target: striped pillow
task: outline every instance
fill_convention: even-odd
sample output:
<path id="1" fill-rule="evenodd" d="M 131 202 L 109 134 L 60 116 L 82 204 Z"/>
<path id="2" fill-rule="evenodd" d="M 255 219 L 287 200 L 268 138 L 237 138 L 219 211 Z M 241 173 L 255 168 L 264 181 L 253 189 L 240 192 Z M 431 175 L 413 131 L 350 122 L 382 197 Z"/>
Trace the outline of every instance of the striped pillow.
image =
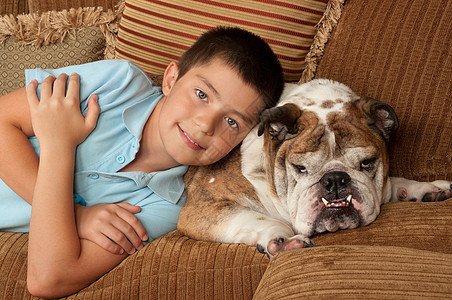
<path id="1" fill-rule="evenodd" d="M 178 60 L 182 53 L 205 31 L 216 26 L 238 26 L 258 34 L 268 42 L 278 57 L 282 65 L 286 81 L 298 81 L 305 65 L 305 57 L 312 43 L 316 30 L 315 26 L 321 18 L 326 6 L 327 0 L 255 0 L 251 1 L 235 0 L 219 0 L 215 1 L 197 0 L 126 0 L 124 13 L 120 23 L 115 57 L 129 59 L 138 65 L 147 73 L 161 76 L 169 62 Z"/>

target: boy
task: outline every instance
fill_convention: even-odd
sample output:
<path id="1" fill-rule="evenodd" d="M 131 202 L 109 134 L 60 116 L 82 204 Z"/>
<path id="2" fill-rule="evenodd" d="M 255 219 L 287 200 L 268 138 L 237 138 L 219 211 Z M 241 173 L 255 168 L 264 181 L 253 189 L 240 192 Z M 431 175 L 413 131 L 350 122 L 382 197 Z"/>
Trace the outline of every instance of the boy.
<path id="1" fill-rule="evenodd" d="M 128 253 L 116 254 L 109 252 L 78 234 L 92 214 L 89 210 L 102 203 L 121 203 L 128 212 L 135 212 L 128 204 L 140 206 L 141 211 L 135 215 L 147 232 L 141 232 L 140 226 L 133 224 L 127 228 L 136 231 L 142 240 L 153 239 L 176 228 L 177 216 L 185 201 L 183 177 L 188 165 L 203 165 L 212 163 L 227 155 L 248 133 L 257 122 L 260 111 L 275 104 L 281 94 L 283 86 L 282 71 L 277 59 L 267 44 L 257 36 L 236 28 L 217 28 L 206 33 L 182 56 L 178 64 L 170 63 L 165 72 L 161 89 L 154 87 L 141 70 L 126 61 L 105 61 L 55 70 L 32 70 L 27 72 L 28 88 L 19 90 L 1 98 L 0 102 L 5 109 L 0 113 L 0 159 L 9 163 L 0 163 L 0 176 L 6 185 L 0 186 L 0 228 L 12 231 L 27 231 L 31 206 L 21 199 L 33 203 L 29 228 L 28 287 L 32 294 L 45 297 L 57 297 L 75 292 L 86 286 L 121 262 Z M 126 217 L 117 217 L 114 229 L 104 235 L 114 240 L 123 235 L 121 226 L 132 221 Z M 86 201 L 88 207 L 80 208 L 74 215 L 73 192 Z M 80 73 L 80 92 L 78 74 L 71 74 L 66 90 L 67 73 Z"/>

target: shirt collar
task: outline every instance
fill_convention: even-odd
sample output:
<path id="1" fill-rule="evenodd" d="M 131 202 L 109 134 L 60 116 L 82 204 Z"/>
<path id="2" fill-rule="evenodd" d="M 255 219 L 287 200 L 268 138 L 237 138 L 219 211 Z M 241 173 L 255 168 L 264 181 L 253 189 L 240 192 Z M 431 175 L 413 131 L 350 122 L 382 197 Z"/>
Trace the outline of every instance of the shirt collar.
<path id="1" fill-rule="evenodd" d="M 181 197 L 183 193 L 185 188 L 184 175 L 188 170 L 188 166 L 182 165 L 167 170 L 151 173 L 153 176 L 148 185 L 148 187 L 161 197 L 170 202 L 174 204 L 178 202 Z"/>
<path id="2" fill-rule="evenodd" d="M 123 121 L 125 125 L 129 132 L 137 138 L 141 139 L 143 129 L 145 124 L 158 102 L 163 98 L 163 94 L 158 86 L 153 88 L 157 90 L 151 96 L 142 101 L 135 103 L 128 107 L 123 111 Z"/>

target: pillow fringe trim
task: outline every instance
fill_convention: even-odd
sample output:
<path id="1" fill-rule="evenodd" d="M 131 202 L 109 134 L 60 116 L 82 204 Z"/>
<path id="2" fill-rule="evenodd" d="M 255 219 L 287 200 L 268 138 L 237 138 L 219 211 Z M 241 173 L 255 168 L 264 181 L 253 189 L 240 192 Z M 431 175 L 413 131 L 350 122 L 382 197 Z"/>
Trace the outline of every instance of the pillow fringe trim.
<path id="1" fill-rule="evenodd" d="M 318 30 L 315 36 L 314 35 L 314 40 L 307 55 L 305 60 L 306 62 L 305 68 L 298 83 L 301 84 L 309 81 L 314 79 L 317 67 L 323 55 L 325 47 L 330 37 L 332 32 L 337 25 L 342 13 L 345 0 L 330 0 L 328 3 L 323 16 L 316 26 Z"/>
<path id="2" fill-rule="evenodd" d="M 67 37 L 73 39 L 77 39 L 77 32 L 86 27 L 93 26 L 98 26 L 106 39 L 106 48 L 104 54 L 106 58 L 113 58 L 119 24 L 124 8 L 123 1 L 121 1 L 114 11 L 110 10 L 104 11 L 102 7 L 88 7 L 59 11 L 51 11 L 42 13 L 24 14 L 15 16 L 11 15 L 0 16 L 0 43 L 4 43 L 9 38 L 14 37 L 16 42 L 39 47 L 43 45 L 48 45 L 59 41 L 61 42 Z"/>

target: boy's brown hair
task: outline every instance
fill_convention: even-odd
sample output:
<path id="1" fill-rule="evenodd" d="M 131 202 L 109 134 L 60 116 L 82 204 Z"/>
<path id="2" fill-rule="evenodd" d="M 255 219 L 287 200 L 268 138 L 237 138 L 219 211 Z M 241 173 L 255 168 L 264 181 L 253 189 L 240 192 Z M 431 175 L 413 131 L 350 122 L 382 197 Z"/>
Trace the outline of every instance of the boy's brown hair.
<path id="1" fill-rule="evenodd" d="M 261 96 L 266 108 L 275 106 L 281 95 L 284 85 L 284 81 L 282 68 L 276 56 L 267 43 L 260 37 L 246 30 L 236 27 L 217 27 L 204 33 L 181 57 L 178 64 L 179 72 L 178 78 L 183 77 L 191 68 L 207 64 L 215 58 L 219 58 L 235 70 L 241 77 L 244 82 L 254 88 Z"/>

